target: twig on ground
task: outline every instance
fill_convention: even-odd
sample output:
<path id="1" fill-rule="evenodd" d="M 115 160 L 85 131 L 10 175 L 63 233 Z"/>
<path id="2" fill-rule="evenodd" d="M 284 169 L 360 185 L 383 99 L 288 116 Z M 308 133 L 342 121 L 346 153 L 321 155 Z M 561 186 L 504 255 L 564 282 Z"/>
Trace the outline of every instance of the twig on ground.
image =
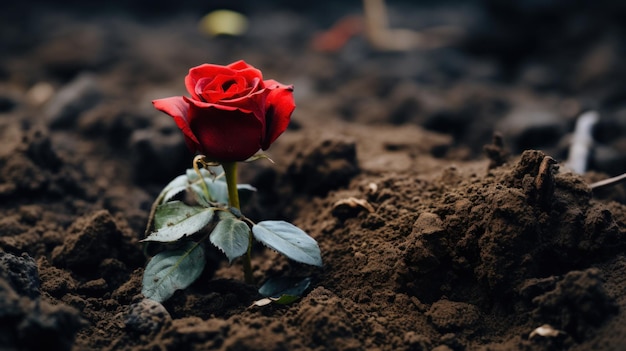
<path id="1" fill-rule="evenodd" d="M 626 181 L 626 173 L 610 178 L 590 184 L 590 188 L 593 189 L 597 189 L 606 187 L 614 185 L 624 181 Z"/>

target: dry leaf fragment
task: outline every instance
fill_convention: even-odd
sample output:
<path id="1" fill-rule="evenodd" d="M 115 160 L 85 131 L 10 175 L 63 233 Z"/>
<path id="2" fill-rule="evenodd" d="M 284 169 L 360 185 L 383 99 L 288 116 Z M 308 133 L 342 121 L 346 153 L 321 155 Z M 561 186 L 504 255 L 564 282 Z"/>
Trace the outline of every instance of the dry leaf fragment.
<path id="1" fill-rule="evenodd" d="M 332 214 L 337 217 L 346 218 L 353 217 L 357 215 L 360 211 L 365 210 L 370 213 L 375 212 L 374 208 L 367 201 L 363 199 L 358 199 L 354 197 L 347 197 L 349 198 L 342 199 L 334 203 L 332 209 Z"/>
<path id="2" fill-rule="evenodd" d="M 253 304 L 249 307 L 262 307 L 270 304 L 273 302 L 272 299 L 268 298 L 263 298 L 261 299 L 253 302 Z"/>
<path id="3" fill-rule="evenodd" d="M 541 326 L 532 331 L 529 336 L 529 339 L 532 339 L 538 336 L 543 337 L 556 337 L 562 335 L 563 333 L 562 331 L 555 329 L 550 325 L 546 324 L 545 324 Z"/>

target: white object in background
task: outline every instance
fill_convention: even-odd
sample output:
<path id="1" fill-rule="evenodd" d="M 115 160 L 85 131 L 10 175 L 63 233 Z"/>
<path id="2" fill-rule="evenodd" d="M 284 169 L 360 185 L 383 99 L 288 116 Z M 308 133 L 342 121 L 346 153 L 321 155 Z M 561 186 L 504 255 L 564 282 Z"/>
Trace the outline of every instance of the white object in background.
<path id="1" fill-rule="evenodd" d="M 590 149 L 593 143 L 592 129 L 599 119 L 599 114 L 594 111 L 589 111 L 584 113 L 578 118 L 572 138 L 567 161 L 565 162 L 565 166 L 574 172 L 580 174 L 584 173 L 587 169 L 587 164 L 590 152 Z"/>

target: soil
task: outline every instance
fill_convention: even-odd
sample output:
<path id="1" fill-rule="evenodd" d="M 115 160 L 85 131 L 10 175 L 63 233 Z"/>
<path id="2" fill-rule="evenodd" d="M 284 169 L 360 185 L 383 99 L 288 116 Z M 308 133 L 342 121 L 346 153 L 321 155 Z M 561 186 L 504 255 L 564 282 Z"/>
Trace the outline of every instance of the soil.
<path id="1" fill-rule="evenodd" d="M 626 346 L 626 190 L 622 184 L 591 191 L 591 183 L 626 171 L 626 72 L 623 65 L 626 6 L 608 1 L 507 4 L 489 0 L 430 4 L 388 1 L 390 25 L 420 32 L 423 43 L 406 51 L 385 51 L 368 42 L 358 22 L 347 41 L 320 46 L 321 36 L 343 18 L 361 18 L 360 3 L 233 2 L 227 5 L 247 15 L 250 27 L 245 35 L 210 37 L 197 30 L 200 17 L 221 3 L 199 7 L 192 2 L 112 3 L 98 11 L 75 2 L 4 4 L 0 18 L 0 350 L 623 350 Z M 254 286 L 244 284 L 240 261 L 230 264 L 216 250 L 200 279 L 162 304 L 142 299 L 141 280 L 146 261 L 141 244 L 151 204 L 167 182 L 190 166 L 192 157 L 172 119 L 153 109 L 150 100 L 184 93 L 183 78 L 190 67 L 206 62 L 225 64 L 242 59 L 261 69 L 265 77 L 294 85 L 297 108 L 288 131 L 267 151 L 275 164 L 262 160 L 240 166 L 240 177 L 260 190 L 243 212 L 254 220 L 285 219 L 299 226 L 319 242 L 324 263 L 323 269 L 297 264 L 260 245 L 253 249 Z M 567 170 L 568 138 L 580 113 L 597 110 L 601 118 L 594 128 L 588 171 L 581 175 Z M 269 277 L 312 277 L 311 287 L 300 300 L 288 305 L 251 306 L 260 297 L 256 289 Z"/>

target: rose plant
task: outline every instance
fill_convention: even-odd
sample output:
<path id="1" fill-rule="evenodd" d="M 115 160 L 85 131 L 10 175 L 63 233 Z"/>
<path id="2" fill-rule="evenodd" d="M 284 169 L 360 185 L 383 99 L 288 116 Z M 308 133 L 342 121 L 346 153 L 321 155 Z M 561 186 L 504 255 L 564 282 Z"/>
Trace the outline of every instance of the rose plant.
<path id="1" fill-rule="evenodd" d="M 244 278 L 247 283 L 253 283 L 250 255 L 254 239 L 298 262 L 318 266 L 322 265 L 321 254 L 316 241 L 299 228 L 285 221 L 264 221 L 255 223 L 241 213 L 239 194 L 247 195 L 256 190 L 251 185 L 237 185 L 237 163 L 267 157 L 259 150 L 266 150 L 286 130 L 295 107 L 292 87 L 273 80 L 263 80 L 262 72 L 242 60 L 228 65 L 205 64 L 191 68 L 184 80 L 189 96 L 176 96 L 152 101 L 155 108 L 171 116 L 183 134 L 187 147 L 196 154 L 192 167 L 169 183 L 161 192 L 153 205 L 146 231 L 145 243 L 161 243 L 165 249 L 153 256 L 148 263 L 144 273 L 142 293 L 148 298 L 161 302 L 170 297 L 176 290 L 186 288 L 199 277 L 205 266 L 205 247 L 207 241 L 221 250 L 230 262 L 239 257 L 243 257 Z"/>

